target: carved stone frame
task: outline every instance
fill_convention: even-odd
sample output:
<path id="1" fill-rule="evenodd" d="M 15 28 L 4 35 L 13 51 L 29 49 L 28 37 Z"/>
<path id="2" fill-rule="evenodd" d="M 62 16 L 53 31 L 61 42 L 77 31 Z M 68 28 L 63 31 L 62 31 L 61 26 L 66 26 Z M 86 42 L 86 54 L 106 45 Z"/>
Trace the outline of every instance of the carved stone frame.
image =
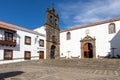
<path id="1" fill-rule="evenodd" d="M 97 39 L 90 37 L 92 36 L 87 35 L 87 36 L 80 40 L 81 44 L 81 58 L 84 59 L 84 52 L 83 48 L 84 44 L 89 43 L 91 43 L 93 48 L 93 58 L 96 58 L 96 51 L 95 40 Z"/>

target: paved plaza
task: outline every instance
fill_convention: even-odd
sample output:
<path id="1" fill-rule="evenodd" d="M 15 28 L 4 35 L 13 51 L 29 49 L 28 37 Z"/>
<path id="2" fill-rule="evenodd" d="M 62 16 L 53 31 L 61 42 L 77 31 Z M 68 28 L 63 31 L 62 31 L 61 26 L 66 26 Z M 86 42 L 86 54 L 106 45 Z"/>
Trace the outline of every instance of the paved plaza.
<path id="1" fill-rule="evenodd" d="M 66 66 L 68 67 L 61 66 L 63 67 L 59 66 L 50 66 L 39 64 L 32 64 L 28 65 L 24 65 L 15 67 L 16 66 L 12 67 L 8 67 L 4 68 L 4 67 L 0 69 L 0 80 L 120 80 L 120 71 L 118 70 L 114 70 L 100 69 L 94 68 L 96 69 L 90 68 L 72 67 Z"/>

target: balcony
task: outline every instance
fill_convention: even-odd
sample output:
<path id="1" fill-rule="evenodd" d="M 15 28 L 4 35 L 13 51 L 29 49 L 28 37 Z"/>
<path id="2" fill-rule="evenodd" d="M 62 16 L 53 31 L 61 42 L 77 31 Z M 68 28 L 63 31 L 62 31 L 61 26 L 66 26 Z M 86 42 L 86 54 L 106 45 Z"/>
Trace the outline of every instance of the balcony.
<path id="1" fill-rule="evenodd" d="M 0 45 L 5 46 L 15 47 L 16 45 L 16 39 L 9 39 L 11 38 L 7 39 L 6 39 L 2 37 L 0 37 Z"/>

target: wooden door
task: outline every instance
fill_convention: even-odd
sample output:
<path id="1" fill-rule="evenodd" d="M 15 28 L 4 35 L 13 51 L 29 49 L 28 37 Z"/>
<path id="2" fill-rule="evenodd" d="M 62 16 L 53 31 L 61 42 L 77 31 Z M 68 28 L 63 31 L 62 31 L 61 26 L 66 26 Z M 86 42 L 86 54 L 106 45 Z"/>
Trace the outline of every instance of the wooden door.
<path id="1" fill-rule="evenodd" d="M 84 52 L 88 52 L 89 51 L 88 47 L 88 43 L 86 44 L 85 44 L 83 48 L 84 50 Z"/>
<path id="2" fill-rule="evenodd" d="M 91 43 L 87 43 L 83 46 L 84 54 L 84 58 L 93 58 L 93 51 L 92 44 Z"/>
<path id="3" fill-rule="evenodd" d="M 40 51 L 39 59 L 44 59 L 44 51 Z"/>

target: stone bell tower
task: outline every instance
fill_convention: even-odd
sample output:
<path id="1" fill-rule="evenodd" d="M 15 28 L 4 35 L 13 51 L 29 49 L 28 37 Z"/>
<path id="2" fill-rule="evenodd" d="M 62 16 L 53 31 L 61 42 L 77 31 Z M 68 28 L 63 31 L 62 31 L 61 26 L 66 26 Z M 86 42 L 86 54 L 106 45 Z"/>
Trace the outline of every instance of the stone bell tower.
<path id="1" fill-rule="evenodd" d="M 46 33 L 46 59 L 59 59 L 60 55 L 59 57 L 60 47 L 60 37 L 59 32 L 60 34 L 59 23 L 59 17 L 54 8 L 51 9 L 47 8 L 46 13 L 46 21 L 45 25 Z"/>

